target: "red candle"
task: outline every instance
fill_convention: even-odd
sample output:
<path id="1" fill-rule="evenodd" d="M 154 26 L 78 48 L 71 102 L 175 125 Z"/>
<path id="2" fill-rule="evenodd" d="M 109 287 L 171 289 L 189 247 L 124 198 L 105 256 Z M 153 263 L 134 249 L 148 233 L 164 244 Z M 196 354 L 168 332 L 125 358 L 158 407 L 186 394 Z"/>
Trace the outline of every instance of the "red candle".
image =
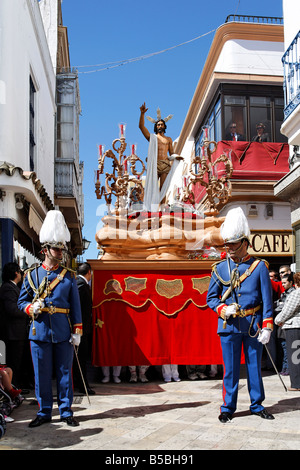
<path id="1" fill-rule="evenodd" d="M 103 154 L 103 146 L 101 145 L 99 145 L 99 156 L 101 157 Z"/>

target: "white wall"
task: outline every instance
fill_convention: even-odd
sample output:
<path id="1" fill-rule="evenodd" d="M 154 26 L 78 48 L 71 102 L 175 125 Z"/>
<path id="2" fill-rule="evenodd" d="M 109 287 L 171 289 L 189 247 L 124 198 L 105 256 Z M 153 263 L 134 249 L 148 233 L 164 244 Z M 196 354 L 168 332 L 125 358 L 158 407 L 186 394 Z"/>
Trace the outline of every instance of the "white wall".
<path id="1" fill-rule="evenodd" d="M 58 0 L 40 0 L 39 3 L 40 10 L 44 26 L 44 28 L 51 57 L 52 62 L 54 69 L 56 68 L 57 60 L 58 36 Z"/>
<path id="2" fill-rule="evenodd" d="M 215 68 L 215 72 L 247 74 L 269 75 L 282 76 L 283 74 L 281 59 L 284 52 L 284 47 L 283 43 L 265 41 L 241 40 L 228 40 L 223 47 Z"/>
<path id="3" fill-rule="evenodd" d="M 29 78 L 31 74 L 36 87 L 36 112 L 35 116 L 36 126 L 35 132 L 36 150 L 36 163 L 35 172 L 52 200 L 54 199 L 54 148 L 55 126 L 55 75 L 49 51 L 39 7 L 37 0 L 0 0 L 0 145 L 0 161 L 5 161 L 20 167 L 25 171 L 29 171 Z"/>
<path id="4" fill-rule="evenodd" d="M 299 0 L 283 0 L 283 5 L 284 27 L 284 40 L 285 50 L 287 50 L 293 40 L 300 29 L 300 4 Z"/>

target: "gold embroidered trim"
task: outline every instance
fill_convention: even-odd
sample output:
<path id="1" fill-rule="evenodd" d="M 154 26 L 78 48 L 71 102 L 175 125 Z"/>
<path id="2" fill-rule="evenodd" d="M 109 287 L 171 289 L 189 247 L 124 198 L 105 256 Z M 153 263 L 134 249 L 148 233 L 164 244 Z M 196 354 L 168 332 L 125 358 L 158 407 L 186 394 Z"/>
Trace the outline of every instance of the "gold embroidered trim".
<path id="1" fill-rule="evenodd" d="M 192 278 L 193 289 L 197 290 L 200 294 L 202 294 L 208 291 L 209 284 L 211 279 L 210 276 L 204 276 L 206 277 L 198 278 Z"/>
<path id="2" fill-rule="evenodd" d="M 156 292 L 160 295 L 169 299 L 170 299 L 181 294 L 183 290 L 183 283 L 181 279 L 170 280 L 158 279 L 156 282 L 156 287 L 155 285 Z"/>
<path id="3" fill-rule="evenodd" d="M 109 295 L 111 293 L 116 293 L 120 295 L 123 293 L 123 290 L 119 281 L 115 279 L 111 279 L 106 282 L 106 283 L 103 291 L 105 295 Z"/>
<path id="4" fill-rule="evenodd" d="M 148 303 L 146 302 L 151 302 L 152 304 L 158 311 L 167 316 L 172 316 L 183 310 L 188 303 L 191 302 L 197 307 L 200 308 L 207 308 L 207 303 L 206 303 L 202 305 L 198 305 L 194 300 L 190 298 L 185 301 L 181 306 L 181 307 L 177 309 L 173 312 L 172 313 L 166 312 L 157 306 L 151 299 L 147 299 L 140 305 L 135 305 L 121 298 L 119 299 L 112 298 L 108 299 L 103 300 L 98 304 L 92 307 L 95 309 L 99 307 L 104 303 L 112 301 L 121 302 L 122 302 L 128 305 L 133 308 L 140 309 L 138 308 L 142 308 Z"/>
<path id="5" fill-rule="evenodd" d="M 125 291 L 128 291 L 133 292 L 138 295 L 142 290 L 146 289 L 147 278 L 142 278 L 128 277 L 124 279 L 125 283 Z"/>
<path id="6" fill-rule="evenodd" d="M 95 324 L 95 328 L 96 327 L 102 328 L 104 323 L 105 322 L 99 319 L 98 318 Z"/>

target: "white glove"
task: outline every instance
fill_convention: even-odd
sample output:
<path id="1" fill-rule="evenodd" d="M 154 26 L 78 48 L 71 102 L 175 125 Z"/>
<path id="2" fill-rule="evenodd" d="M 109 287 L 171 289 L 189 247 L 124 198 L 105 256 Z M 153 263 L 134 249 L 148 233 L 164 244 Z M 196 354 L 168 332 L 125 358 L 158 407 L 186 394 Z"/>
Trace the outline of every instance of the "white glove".
<path id="1" fill-rule="evenodd" d="M 81 335 L 77 334 L 71 334 L 70 343 L 74 345 L 75 346 L 79 346 L 80 344 L 81 339 Z"/>
<path id="2" fill-rule="evenodd" d="M 263 328 L 265 329 L 261 330 L 259 334 L 257 339 L 259 342 L 263 344 L 267 344 L 269 342 L 271 334 L 271 330 L 269 329 Z"/>
<path id="3" fill-rule="evenodd" d="M 230 304 L 232 305 L 227 306 L 225 313 L 226 319 L 228 319 L 231 315 L 235 315 L 236 313 L 237 308 L 235 304 Z"/>
<path id="4" fill-rule="evenodd" d="M 41 312 L 41 310 L 44 306 L 44 301 L 39 299 L 40 300 L 35 301 L 32 305 L 33 313 L 34 317 L 37 317 Z"/>

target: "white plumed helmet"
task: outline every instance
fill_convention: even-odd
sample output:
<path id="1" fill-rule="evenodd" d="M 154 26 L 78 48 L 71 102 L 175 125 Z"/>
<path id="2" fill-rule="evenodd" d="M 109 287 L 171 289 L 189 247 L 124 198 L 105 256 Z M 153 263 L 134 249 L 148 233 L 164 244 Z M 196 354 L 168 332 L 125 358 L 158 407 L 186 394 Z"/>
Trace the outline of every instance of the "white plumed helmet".
<path id="1" fill-rule="evenodd" d="M 226 216 L 225 220 L 220 229 L 221 235 L 225 243 L 234 243 L 246 237 L 250 244 L 250 231 L 247 219 L 242 209 L 239 207 L 229 210 Z"/>
<path id="2" fill-rule="evenodd" d="M 40 242 L 42 245 L 49 245 L 52 247 L 62 248 L 66 248 L 66 243 L 70 241 L 70 233 L 67 226 L 63 215 L 60 211 L 56 210 L 52 210 L 47 213 L 44 221 L 41 228 L 39 236 Z"/>

